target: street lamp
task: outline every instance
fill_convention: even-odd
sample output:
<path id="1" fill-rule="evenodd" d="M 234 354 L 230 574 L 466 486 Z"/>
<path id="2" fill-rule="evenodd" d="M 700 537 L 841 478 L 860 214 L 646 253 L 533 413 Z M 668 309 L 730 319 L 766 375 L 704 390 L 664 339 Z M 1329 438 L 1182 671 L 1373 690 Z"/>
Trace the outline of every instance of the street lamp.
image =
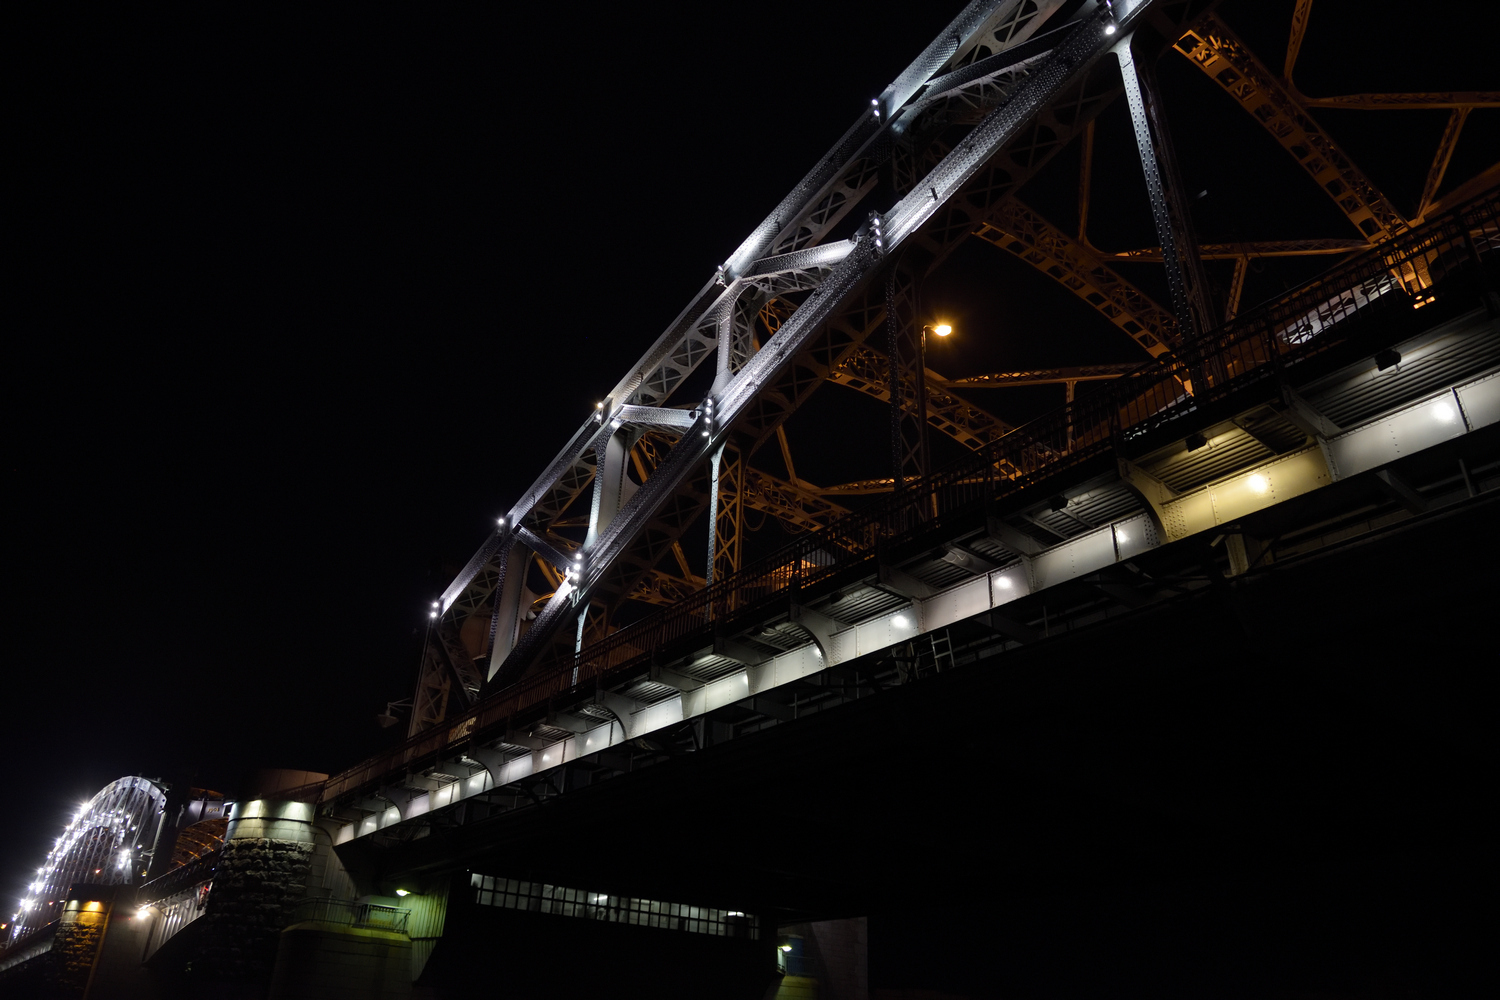
<path id="1" fill-rule="evenodd" d="M 913 375 L 915 380 L 916 416 L 918 427 L 920 456 L 919 460 L 921 480 L 925 486 L 928 475 L 927 435 L 927 390 L 925 378 L 926 364 L 926 349 L 928 333 L 940 338 L 949 337 L 953 331 L 952 325 L 946 322 L 922 324 L 918 340 L 918 358 Z M 896 461 L 894 487 L 898 492 L 902 487 L 902 455 L 898 443 L 895 457 Z M 893 366 L 893 390 L 892 401 L 898 415 L 901 403 L 894 382 L 895 371 Z"/>

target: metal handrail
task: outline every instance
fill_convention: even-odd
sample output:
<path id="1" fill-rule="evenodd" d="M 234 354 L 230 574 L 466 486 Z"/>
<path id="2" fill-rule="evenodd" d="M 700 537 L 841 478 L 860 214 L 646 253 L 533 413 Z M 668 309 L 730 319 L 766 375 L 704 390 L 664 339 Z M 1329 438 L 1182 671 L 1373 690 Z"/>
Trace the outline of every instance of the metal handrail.
<path id="1" fill-rule="evenodd" d="M 1082 395 L 1075 402 L 1034 419 L 913 487 L 846 515 L 672 605 L 587 646 L 562 668 L 526 678 L 501 690 L 453 722 L 429 730 L 328 780 L 324 802 L 438 751 L 456 739 L 502 724 L 518 713 L 614 671 L 632 668 L 661 646 L 754 613 L 770 602 L 834 576 L 866 568 L 884 546 L 933 531 L 982 509 L 984 505 L 1107 452 L 1117 443 L 1139 440 L 1255 383 L 1374 334 L 1403 333 L 1437 284 L 1468 271 L 1483 287 L 1482 258 L 1493 260 L 1500 247 L 1500 191 L 1494 191 L 1334 267 L 1298 289 L 1258 305 L 1183 347 Z"/>
<path id="2" fill-rule="evenodd" d="M 311 897 L 299 901 L 293 908 L 289 924 L 310 921 L 328 923 L 356 928 L 384 930 L 402 934 L 406 933 L 410 911 L 406 908 L 321 897 Z"/>
<path id="3" fill-rule="evenodd" d="M 137 890 L 136 899 L 141 903 L 153 902 L 170 896 L 213 878 L 222 853 L 222 847 L 198 857 L 140 886 Z"/>

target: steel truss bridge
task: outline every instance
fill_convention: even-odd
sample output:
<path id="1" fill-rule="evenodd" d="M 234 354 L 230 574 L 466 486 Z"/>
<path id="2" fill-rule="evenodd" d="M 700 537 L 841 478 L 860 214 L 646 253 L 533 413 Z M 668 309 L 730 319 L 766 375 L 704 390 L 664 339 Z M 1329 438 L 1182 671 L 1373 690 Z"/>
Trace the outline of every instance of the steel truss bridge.
<path id="1" fill-rule="evenodd" d="M 1283 71 L 1266 68 L 1205 0 L 974 0 L 870 106 L 713 275 L 565 444 L 435 604 L 405 742 L 326 781 L 292 790 L 366 891 L 411 871 L 446 879 L 473 858 L 494 861 L 493 823 L 559 799 L 579 826 L 611 808 L 642 825 L 678 793 L 659 782 L 589 813 L 576 793 L 731 744 L 786 760 L 845 740 L 845 758 L 870 758 L 882 706 L 900 698 L 913 725 L 964 727 L 971 701 L 999 697 L 1002 657 L 1064 638 L 1098 652 L 1133 623 L 1168 623 L 1175 607 L 1244 615 L 1286 579 L 1305 596 L 1320 582 L 1299 570 L 1354 543 L 1493 518 L 1500 472 L 1500 163 L 1438 193 L 1470 112 L 1500 106 L 1500 93 L 1301 94 L 1292 75 L 1313 3 L 1296 0 Z M 926 367 L 919 286 L 970 236 L 990 242 L 1055 281 L 1135 343 L 1141 361 L 947 378 Z M 1301 168 L 1351 225 L 1348 238 L 1201 245 L 1191 226 L 1154 65 L 1182 58 L 1230 96 Z M 75 816 L 22 902 L 17 934 L 50 928 L 71 885 L 92 879 L 127 883 L 160 914 L 146 942 L 147 958 L 203 913 L 223 852 L 228 804 L 211 793 L 183 808 L 175 857 L 147 866 L 166 806 L 156 785 L 134 777 L 111 784 Z M 828 382 L 882 401 L 889 409 L 890 476 L 822 487 L 798 476 L 783 424 Z M 1404 216 L 1307 112 L 1310 107 L 1449 111 L 1414 214 Z M 1090 243 L 1087 228 L 1094 120 L 1123 95 L 1155 222 L 1156 245 L 1111 255 Z M 610 920 L 691 920 L 722 936 L 777 915 L 806 919 L 831 896 L 797 909 L 791 877 L 738 912 L 609 895 Z M 1065 233 L 1017 198 L 1018 189 L 1075 139 L 1083 149 L 1078 231 Z M 1335 265 L 1305 285 L 1245 310 L 1240 300 L 1252 259 L 1327 255 Z M 1016 427 L 964 397 L 973 388 L 1061 384 L 1067 405 Z M 483 905 L 563 907 L 559 888 L 476 871 L 461 883 Z M 339 899 L 307 900 L 369 928 L 408 911 Z M 1158 303 L 1115 268 L 1145 261 L 1164 267 L 1171 301 Z M 754 554 L 750 514 L 776 520 L 793 540 Z M 1257 579 L 1277 581 L 1251 599 L 1211 604 L 1203 599 Z M 1233 262 L 1227 294 L 1213 300 L 1203 263 Z M 932 434 L 964 446 L 963 460 L 933 469 Z M 707 563 L 695 568 L 682 541 L 697 524 L 708 534 Z M 786 477 L 750 464 L 774 440 Z M 4 958 L 22 965 L 50 947 L 40 936 Z M 416 976 L 443 930 L 440 915 L 412 969 Z M 678 899 L 704 893 L 701 882 L 677 878 Z M 880 191 L 895 199 L 886 208 L 855 213 Z M 649 890 L 672 879 L 655 872 L 633 882 Z M 324 882 L 357 891 L 341 868 Z"/>
<path id="2" fill-rule="evenodd" d="M 1284 71 L 1264 67 L 1207 2 L 975 0 L 869 107 L 709 279 L 510 510 L 436 604 L 406 742 L 329 780 L 320 808 L 343 824 L 337 843 L 396 844 L 526 807 L 711 744 L 760 732 L 1156 603 L 1174 600 L 1446 505 L 1475 502 L 1497 481 L 1495 424 L 1500 417 L 1498 164 L 1437 197 L 1469 111 L 1500 106 L 1498 93 L 1301 95 L 1291 77 L 1312 3 L 1298 0 Z M 1057 281 L 1139 346 L 1142 362 L 948 380 L 924 366 L 918 284 L 971 235 L 993 243 Z M 1352 225 L 1348 239 L 1200 246 L 1191 227 L 1153 65 L 1184 58 L 1230 95 L 1298 164 Z M 1082 142 L 1087 177 L 1094 119 L 1119 96 L 1127 102 L 1156 228 L 1157 246 L 1111 256 L 1018 201 L 1018 188 L 1074 138 Z M 829 381 L 887 402 L 893 471 L 889 478 L 822 488 L 796 476 L 784 421 Z M 1403 215 L 1306 112 L 1312 107 L 1445 108 L 1452 113 L 1413 218 Z M 1248 310 L 1239 301 L 1252 257 L 1339 254 L 1337 265 L 1306 285 Z M 1067 386 L 1067 406 L 1015 427 L 963 399 L 962 388 L 1053 383 Z M 761 558 L 745 557 L 749 513 L 772 517 L 797 535 Z M 1120 262 L 1160 261 L 1171 299 L 1159 304 L 1113 269 Z M 1215 308 L 1202 262 L 1235 262 L 1228 300 Z M 940 432 L 970 449 L 964 461 L 934 470 L 929 436 Z M 708 564 L 692 567 L 681 539 L 707 512 Z M 789 478 L 752 469 L 750 458 L 776 441 Z M 883 182 L 896 198 L 887 208 L 854 213 Z M 632 621 L 621 611 L 632 601 L 657 607 Z M 858 511 L 841 501 L 875 493 Z"/>

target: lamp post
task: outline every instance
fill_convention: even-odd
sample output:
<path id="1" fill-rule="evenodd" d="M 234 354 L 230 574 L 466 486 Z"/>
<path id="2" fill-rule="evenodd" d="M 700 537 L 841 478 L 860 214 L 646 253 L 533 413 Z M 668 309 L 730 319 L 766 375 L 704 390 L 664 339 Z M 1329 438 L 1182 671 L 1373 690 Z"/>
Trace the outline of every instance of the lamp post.
<path id="1" fill-rule="evenodd" d="M 928 400 L 925 377 L 927 341 L 929 333 L 939 338 L 946 338 L 954 332 L 950 323 L 923 323 L 917 336 L 918 348 L 914 376 L 915 416 L 918 422 L 919 475 L 921 488 L 925 491 L 930 472 L 927 408 Z M 902 489 L 901 469 L 898 465 L 895 486 L 897 490 Z M 894 395 L 893 400 L 899 408 L 899 402 Z"/>
<path id="2" fill-rule="evenodd" d="M 921 421 L 921 477 L 924 488 L 930 471 L 928 451 L 927 416 L 927 395 L 925 381 L 925 362 L 928 333 L 943 339 L 950 336 L 953 328 L 950 324 L 941 322 L 934 324 L 924 324 L 921 328 L 919 340 L 918 362 L 915 375 L 916 381 L 917 412 Z"/>
<path id="3" fill-rule="evenodd" d="M 920 275 L 909 275 L 903 286 L 898 279 L 903 253 L 886 277 L 886 317 L 888 346 L 893 490 L 898 496 L 905 488 L 909 470 L 924 487 L 929 474 L 925 364 L 928 333 L 943 339 L 953 334 L 951 324 L 939 321 L 923 322 L 927 312 L 922 306 L 919 293 L 921 279 Z M 906 377 L 911 378 L 910 397 L 902 385 Z"/>

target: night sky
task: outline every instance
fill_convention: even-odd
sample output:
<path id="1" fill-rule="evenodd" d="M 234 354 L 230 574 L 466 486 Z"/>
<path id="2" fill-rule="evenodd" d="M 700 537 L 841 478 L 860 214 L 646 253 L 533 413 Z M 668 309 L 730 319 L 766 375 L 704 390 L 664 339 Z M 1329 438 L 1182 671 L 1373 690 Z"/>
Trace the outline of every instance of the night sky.
<path id="1" fill-rule="evenodd" d="M 342 18 L 262 11 L 58 15 L 15 38 L 32 67 L 17 83 L 21 279 L 11 289 L 26 305 L 9 338 L 7 463 L 10 497 L 7 728 L 14 761 L 0 892 L 14 897 L 70 811 L 110 780 L 131 772 L 233 792 L 251 767 L 342 770 L 404 733 L 374 725 L 385 702 L 411 696 L 427 606 L 578 424 L 747 233 L 959 8 L 959 3 L 818 4 L 765 0 L 752 5 L 540 5 L 536 8 L 353 10 Z M 1204 240 L 1357 234 L 1265 135 L 1179 57 L 1162 63 L 1188 186 L 1210 192 L 1195 209 Z M 961 335 L 931 367 L 955 376 L 1034 365 L 1145 359 L 1109 325 L 994 247 L 971 240 L 925 290 L 927 299 L 956 315 Z M 1304 92 L 1496 87 L 1486 41 L 1435 22 L 1392 26 L 1368 5 L 1319 1 L 1297 71 Z M 832 387 L 788 427 L 803 478 L 825 483 L 880 474 L 887 425 L 876 405 Z M 1447 112 L 1317 115 L 1400 207 L 1411 210 Z M 1100 120 L 1091 234 L 1107 250 L 1155 243 L 1120 101 Z M 1291 0 L 1236 2 L 1221 10 L 1278 70 Z M 1025 199 L 1071 230 L 1078 152 L 1070 147 Z M 1496 111 L 1474 113 L 1449 176 L 1461 181 L 1495 160 Z M 841 407 L 871 428 L 870 443 L 820 451 L 818 433 Z M 1015 421 L 1059 401 L 1044 391 L 978 402 Z M 1245 305 L 1298 278 L 1272 269 L 1256 275 Z"/>

